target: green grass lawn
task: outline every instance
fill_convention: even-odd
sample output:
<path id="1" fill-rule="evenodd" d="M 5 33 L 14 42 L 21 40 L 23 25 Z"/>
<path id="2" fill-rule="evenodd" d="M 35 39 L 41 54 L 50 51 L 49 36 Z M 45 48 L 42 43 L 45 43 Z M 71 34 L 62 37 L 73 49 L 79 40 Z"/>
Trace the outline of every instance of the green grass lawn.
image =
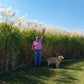
<path id="1" fill-rule="evenodd" d="M 0 84 L 84 84 L 84 58 L 78 58 L 76 59 L 65 60 L 60 64 L 60 68 L 58 69 L 53 68 L 53 66 L 51 67 L 50 65 L 50 68 L 47 68 L 45 65 L 41 67 L 34 67 L 30 65 L 31 66 L 28 66 L 25 68 L 20 69 L 16 71 L 10 73 L 0 74 Z"/>

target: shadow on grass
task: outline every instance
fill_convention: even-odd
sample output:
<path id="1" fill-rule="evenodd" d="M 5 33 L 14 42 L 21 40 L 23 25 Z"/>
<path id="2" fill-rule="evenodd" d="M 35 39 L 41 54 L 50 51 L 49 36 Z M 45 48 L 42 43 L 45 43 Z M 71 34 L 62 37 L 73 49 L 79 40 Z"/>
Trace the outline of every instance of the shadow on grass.
<path id="1" fill-rule="evenodd" d="M 84 66 L 84 58 L 74 58 L 74 59 L 65 60 L 60 64 L 60 68 L 62 68 L 62 69 L 80 70 L 80 71 L 83 71 L 84 69 L 83 69 L 84 67 L 83 67 Z M 83 68 L 82 68 L 83 67 Z"/>
<path id="2" fill-rule="evenodd" d="M 17 70 L 17 71 L 9 73 L 0 74 L 0 84 L 45 84 L 43 80 L 47 80 L 47 78 L 53 75 L 54 75 L 54 71 L 48 68 L 42 67 L 33 67 L 29 66 L 26 68 Z"/>
<path id="3" fill-rule="evenodd" d="M 34 67 L 30 65 L 29 64 L 26 68 L 22 68 L 16 71 L 9 73 L 0 74 L 0 84 L 46 84 L 46 80 L 47 82 L 50 81 L 50 78 L 52 79 L 51 81 L 56 82 L 58 84 L 73 84 L 73 81 L 79 80 L 74 77 L 72 73 L 68 72 L 68 69 L 78 70 L 82 70 L 82 68 L 80 68 L 80 61 L 83 62 L 84 58 L 82 59 L 76 59 L 64 60 L 60 65 L 60 69 L 47 68 L 47 63 L 43 62 L 45 63 L 42 63 L 42 67 Z M 76 65 L 74 68 L 74 64 L 76 64 Z M 79 64 L 77 66 L 76 62 L 77 63 Z M 55 66 L 53 65 L 54 66 L 49 66 L 51 67 Z"/>
<path id="4" fill-rule="evenodd" d="M 57 75 L 58 77 L 56 77 L 53 81 L 55 81 L 56 82 L 56 84 L 74 84 L 75 81 L 78 81 L 78 79 L 71 73 L 67 71 L 64 71 L 64 70 L 63 71 L 60 71 L 57 73 L 58 75 Z M 60 75 L 59 75 L 60 74 Z"/>

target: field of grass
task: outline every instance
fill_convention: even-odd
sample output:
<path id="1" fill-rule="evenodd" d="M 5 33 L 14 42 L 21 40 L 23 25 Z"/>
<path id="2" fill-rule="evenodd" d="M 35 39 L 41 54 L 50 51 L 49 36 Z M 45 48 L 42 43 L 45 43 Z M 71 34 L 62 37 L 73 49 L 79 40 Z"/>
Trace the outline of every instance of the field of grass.
<path id="1" fill-rule="evenodd" d="M 53 64 L 52 66 L 51 64 L 50 68 L 47 68 L 46 63 L 45 64 L 43 63 L 41 67 L 33 67 L 32 65 L 28 65 L 27 67 L 19 69 L 19 70 L 12 72 L 8 73 L 0 74 L 0 84 L 84 84 L 84 58 L 78 58 L 76 59 L 76 58 L 74 59 L 64 60 L 61 64 L 59 69 L 55 69 Z"/>

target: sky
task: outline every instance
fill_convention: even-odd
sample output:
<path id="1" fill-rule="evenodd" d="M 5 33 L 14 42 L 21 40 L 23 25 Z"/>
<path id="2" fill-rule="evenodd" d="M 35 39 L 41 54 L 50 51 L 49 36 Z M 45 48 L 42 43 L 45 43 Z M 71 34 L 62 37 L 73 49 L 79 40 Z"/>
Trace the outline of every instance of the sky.
<path id="1" fill-rule="evenodd" d="M 7 7 L 11 6 L 14 10 L 18 10 L 20 12 L 18 13 L 20 16 L 24 16 L 26 12 L 27 14 L 28 12 L 29 21 L 30 19 L 33 20 L 37 20 L 39 22 L 43 22 L 47 25 L 49 25 L 58 26 L 68 30 L 74 30 L 78 29 L 80 31 L 84 30 L 84 0 L 0 0 L 1 7 L 7 6 L 5 7 Z"/>

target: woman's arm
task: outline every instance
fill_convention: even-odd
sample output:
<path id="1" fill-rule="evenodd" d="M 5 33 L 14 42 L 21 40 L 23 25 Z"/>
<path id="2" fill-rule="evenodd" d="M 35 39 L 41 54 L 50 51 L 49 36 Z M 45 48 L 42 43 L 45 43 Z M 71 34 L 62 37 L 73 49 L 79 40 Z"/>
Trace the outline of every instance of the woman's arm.
<path id="1" fill-rule="evenodd" d="M 45 29 L 43 29 L 43 34 L 40 39 L 42 41 L 44 37 Z"/>

